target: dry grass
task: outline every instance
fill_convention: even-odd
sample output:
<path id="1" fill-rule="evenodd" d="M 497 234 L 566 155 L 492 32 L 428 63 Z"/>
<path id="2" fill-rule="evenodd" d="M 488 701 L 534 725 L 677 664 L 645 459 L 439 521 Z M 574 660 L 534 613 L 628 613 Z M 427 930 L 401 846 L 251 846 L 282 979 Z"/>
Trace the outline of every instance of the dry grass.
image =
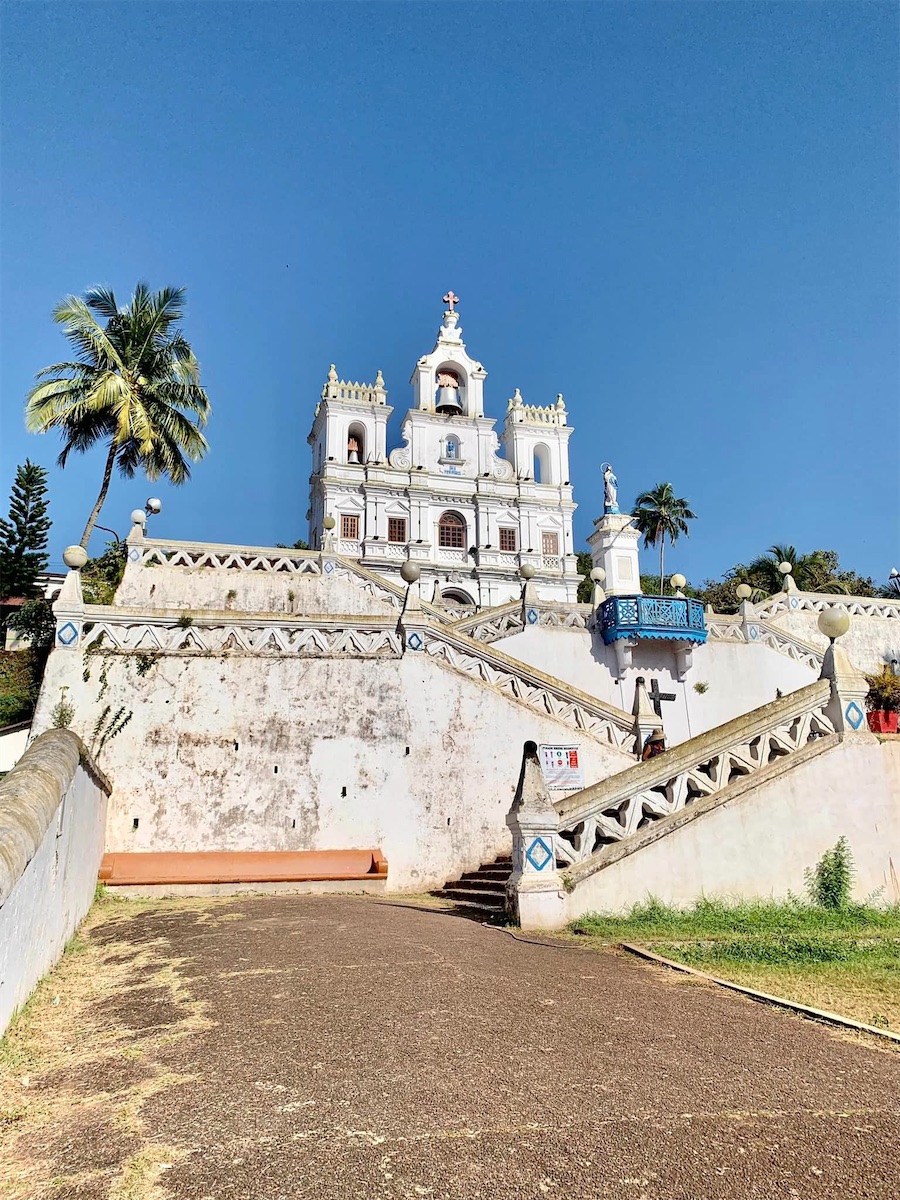
<path id="1" fill-rule="evenodd" d="M 173 1074 L 164 1064 L 166 1048 L 208 1026 L 202 1004 L 191 993 L 181 974 L 182 963 L 164 938 L 136 945 L 130 941 L 126 924 L 141 912 L 164 904 L 167 912 L 195 909 L 215 919 L 214 907 L 229 898 L 174 901 L 124 901 L 100 898 L 54 969 L 45 977 L 0 1042 L 0 1192 L 5 1200 L 49 1200 L 83 1190 L 115 1200 L 156 1200 L 163 1195 L 157 1181 L 182 1153 L 170 1147 L 153 1143 L 145 1133 L 141 1110 L 150 1097 L 190 1081 L 190 1076 Z M 135 1028 L 116 1018 L 115 1006 L 130 999 L 138 1006 L 147 1000 L 165 1010 L 167 1020 Z"/>

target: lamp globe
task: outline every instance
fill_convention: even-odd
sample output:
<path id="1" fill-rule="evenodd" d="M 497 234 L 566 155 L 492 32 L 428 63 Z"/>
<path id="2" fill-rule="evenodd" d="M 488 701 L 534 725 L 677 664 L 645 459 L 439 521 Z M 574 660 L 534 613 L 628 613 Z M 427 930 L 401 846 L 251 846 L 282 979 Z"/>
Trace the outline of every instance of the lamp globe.
<path id="1" fill-rule="evenodd" d="M 519 571 L 520 576 L 527 581 L 534 577 L 535 573 L 535 568 L 530 564 L 527 563 L 520 566 Z"/>
<path id="2" fill-rule="evenodd" d="M 85 565 L 88 560 L 88 555 L 86 550 L 80 545 L 73 545 L 66 548 L 63 554 L 63 561 L 70 569 L 79 570 Z"/>
<path id="3" fill-rule="evenodd" d="M 604 569 L 600 567 L 596 567 L 591 570 L 590 575 L 590 579 L 595 583 L 601 585 L 606 581 L 606 573 Z"/>
<path id="4" fill-rule="evenodd" d="M 400 572 L 402 578 L 406 583 L 410 584 L 416 581 L 420 578 L 421 570 L 420 566 L 416 563 L 409 561 L 405 561 L 402 566 Z"/>
<path id="5" fill-rule="evenodd" d="M 820 614 L 817 622 L 820 632 L 831 640 L 832 642 L 846 633 L 850 626 L 850 616 L 842 606 L 832 606 L 823 610 Z"/>
<path id="6" fill-rule="evenodd" d="M 752 590 L 751 586 L 745 583 L 742 583 L 737 585 L 736 589 L 735 589 L 738 599 L 742 601 L 748 600 L 752 594 Z"/>

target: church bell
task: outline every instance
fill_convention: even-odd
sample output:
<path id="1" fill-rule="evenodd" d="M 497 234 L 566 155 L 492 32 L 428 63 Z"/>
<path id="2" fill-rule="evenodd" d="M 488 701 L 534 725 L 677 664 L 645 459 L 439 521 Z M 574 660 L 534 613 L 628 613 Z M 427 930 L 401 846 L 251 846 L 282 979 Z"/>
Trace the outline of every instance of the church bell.
<path id="1" fill-rule="evenodd" d="M 462 415 L 462 410 L 459 398 L 459 393 L 457 388 L 449 386 L 443 386 L 438 389 L 436 409 L 437 413 L 444 413 L 452 415 Z"/>

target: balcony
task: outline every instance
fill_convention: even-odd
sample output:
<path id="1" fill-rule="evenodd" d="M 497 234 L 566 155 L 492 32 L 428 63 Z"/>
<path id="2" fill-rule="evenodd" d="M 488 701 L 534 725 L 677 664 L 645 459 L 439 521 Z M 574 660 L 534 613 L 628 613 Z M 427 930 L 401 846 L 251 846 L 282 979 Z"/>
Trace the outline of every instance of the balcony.
<path id="1" fill-rule="evenodd" d="M 684 598 L 640 595 L 610 597 L 600 606 L 600 627 L 604 643 L 608 645 L 624 638 L 663 639 L 682 642 L 705 643 L 707 636 L 703 605 L 700 601 Z"/>

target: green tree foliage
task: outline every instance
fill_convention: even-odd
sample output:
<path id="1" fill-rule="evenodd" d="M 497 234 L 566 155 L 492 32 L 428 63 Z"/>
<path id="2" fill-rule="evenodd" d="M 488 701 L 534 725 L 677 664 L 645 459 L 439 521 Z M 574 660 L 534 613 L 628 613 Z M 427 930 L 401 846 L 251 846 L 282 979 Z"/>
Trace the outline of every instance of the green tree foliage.
<path id="1" fill-rule="evenodd" d="M 777 567 L 783 562 L 791 563 L 791 572 L 799 591 L 862 595 L 874 595 L 877 587 L 870 578 L 859 576 L 856 572 L 840 569 L 838 555 L 835 551 L 818 549 L 802 555 L 798 553 L 794 546 L 777 544 L 770 547 L 768 552 L 753 560 L 746 569 L 749 583 L 771 595 L 782 590 L 783 578 Z"/>
<path id="2" fill-rule="evenodd" d="M 114 466 L 127 479 L 141 468 L 152 481 L 164 476 L 179 485 L 190 477 L 189 461 L 199 461 L 209 447 L 201 431 L 211 413 L 208 398 L 199 381 L 199 365 L 178 324 L 184 313 L 185 290 L 171 287 L 152 294 L 147 284 L 139 282 L 129 305 L 120 308 L 111 289 L 93 288 L 83 298 L 68 296 L 54 309 L 53 318 L 62 327 L 74 351 L 74 360 L 55 364 L 39 371 L 26 403 L 26 427 L 34 433 L 58 429 L 65 442 L 58 461 L 64 467 L 71 451 L 85 452 L 99 442 L 106 444 L 107 454 L 100 493 L 88 519 L 80 544 L 86 547 L 107 494 Z"/>
<path id="3" fill-rule="evenodd" d="M 35 651 L 27 650 L 0 651 L 0 726 L 11 724 L 29 718 L 32 714 L 40 685 L 41 671 L 35 661 L 37 656 Z"/>
<path id="4" fill-rule="evenodd" d="M 577 552 L 577 569 L 582 578 L 580 579 L 577 592 L 577 602 L 582 603 L 591 603 L 593 595 L 593 584 L 590 578 L 590 573 L 592 569 L 592 558 L 590 552 Z"/>
<path id="5" fill-rule="evenodd" d="M 844 909 L 849 905 L 854 871 L 852 855 L 846 838 L 842 836 L 831 850 L 826 851 L 814 868 L 805 870 L 805 882 L 812 902 L 821 907 L 829 909 Z"/>
<path id="6" fill-rule="evenodd" d="M 676 497 L 671 482 L 662 482 L 650 491 L 640 493 L 636 499 L 633 517 L 635 526 L 643 533 L 645 547 L 660 545 L 660 565 L 659 576 L 664 585 L 659 594 L 665 594 L 664 557 L 666 538 L 673 546 L 681 534 L 689 535 L 688 521 L 696 518 L 686 499 Z"/>
<path id="7" fill-rule="evenodd" d="M 26 637 L 32 649 L 46 654 L 53 645 L 56 624 L 51 602 L 45 599 L 35 599 L 21 606 L 8 621 L 9 627 L 22 637 Z"/>
<path id="8" fill-rule="evenodd" d="M 102 555 L 89 560 L 81 570 L 81 581 L 85 603 L 105 605 L 112 604 L 125 570 L 127 550 L 125 542 L 120 541 L 110 541 Z"/>
<path id="9" fill-rule="evenodd" d="M 46 569 L 48 561 L 47 550 L 48 535 L 51 523 L 47 515 L 48 504 L 45 469 L 28 460 L 22 465 L 18 466 L 11 493 L 8 519 L 0 518 L 0 599 L 32 597 L 36 592 L 38 575 Z"/>

